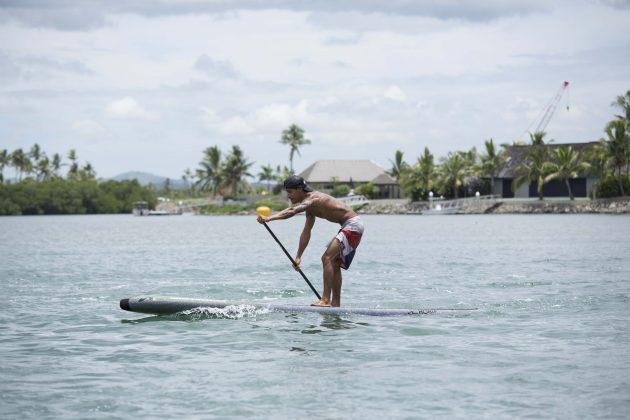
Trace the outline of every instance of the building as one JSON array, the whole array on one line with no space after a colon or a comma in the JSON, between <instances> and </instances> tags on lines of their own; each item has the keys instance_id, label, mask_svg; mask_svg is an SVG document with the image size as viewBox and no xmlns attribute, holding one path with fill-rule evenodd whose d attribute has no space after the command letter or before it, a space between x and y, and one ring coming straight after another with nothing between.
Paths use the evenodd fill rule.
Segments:
<instances>
[{"instance_id":1,"label":"building","mask_svg":"<svg viewBox=\"0 0 630 420\"><path fill-rule=\"evenodd\" d=\"M370 182L375 186L379 188L379 194L377 198L401 198L400 184L393 178L380 166L369 160L319 160L308 167L298 175L303 177L311 187L317 190L330 192L333 188L333 183L342 184L346 184L355 189L361 185Z\"/></svg>"},{"instance_id":2,"label":"building","mask_svg":"<svg viewBox=\"0 0 630 420\"><path fill-rule=\"evenodd\" d=\"M529 184L525 183L515 190L513 186L514 179L519 176L518 167L524 162L531 145L514 145L507 148L508 161L495 178L494 193L504 198L529 198L538 197L537 186L537 182L534 181ZM589 177L584 174L580 174L577 178L569 180L572 192L575 197L587 197L597 179L593 177ZM569 195L566 187L564 183L556 179L545 184L542 189L543 197L568 197ZM589 142L585 143L549 144L543 146L552 150L562 146L568 146L580 154L599 143L597 142Z\"/></svg>"}]
</instances>

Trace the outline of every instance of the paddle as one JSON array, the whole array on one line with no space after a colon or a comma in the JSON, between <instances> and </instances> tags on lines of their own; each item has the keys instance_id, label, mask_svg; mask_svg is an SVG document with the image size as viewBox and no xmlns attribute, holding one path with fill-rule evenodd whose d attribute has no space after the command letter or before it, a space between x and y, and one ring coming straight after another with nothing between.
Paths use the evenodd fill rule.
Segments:
<instances>
[{"instance_id":1,"label":"paddle","mask_svg":"<svg viewBox=\"0 0 630 420\"><path fill-rule=\"evenodd\" d=\"M278 244L289 259L295 267L296 263L295 261L288 252L276 236L269 227L265 221L263 224L267 230ZM317 298L321 300L321 296L320 295L305 275L302 270L298 268L298 270L302 277L306 282L315 294ZM270 208L263 206L256 208L256 211L259 216L263 216L268 217L270 213Z\"/></svg>"}]
</instances>

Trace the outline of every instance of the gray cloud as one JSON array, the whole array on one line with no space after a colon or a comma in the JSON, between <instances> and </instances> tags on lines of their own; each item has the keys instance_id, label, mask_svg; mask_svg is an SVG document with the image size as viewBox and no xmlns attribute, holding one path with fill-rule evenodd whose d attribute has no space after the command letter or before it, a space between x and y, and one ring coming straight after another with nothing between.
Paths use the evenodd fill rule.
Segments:
<instances>
[{"instance_id":1,"label":"gray cloud","mask_svg":"<svg viewBox=\"0 0 630 420\"><path fill-rule=\"evenodd\" d=\"M211 1L189 0L174 0L98 1L90 2L87 6L83 3L69 0L49 0L45 2L34 0L0 0L0 21L16 20L28 26L53 28L66 31L87 30L109 25L108 15L132 14L150 17L192 14L222 14L236 10L288 10L308 12L355 12L363 14L380 13L390 15L423 16L441 19L453 19L477 21L493 20L499 17L545 11L551 7L546 0L516 0L508 2L501 0L481 0L474 2L463 0L427 0L423 1L411 0L340 0L336 1L278 0L255 1L247 0L215 0ZM623 0L601 0L616 7L629 4Z\"/></svg>"},{"instance_id":2,"label":"gray cloud","mask_svg":"<svg viewBox=\"0 0 630 420\"><path fill-rule=\"evenodd\" d=\"M7 80L28 80L49 77L54 73L70 73L80 75L88 75L93 72L79 61L73 60L56 60L41 56L25 55L21 55L4 50L0 50L0 78Z\"/></svg>"},{"instance_id":3,"label":"gray cloud","mask_svg":"<svg viewBox=\"0 0 630 420\"><path fill-rule=\"evenodd\" d=\"M202 54L196 61L193 68L208 76L216 78L239 78L239 73L229 61L214 60L205 54Z\"/></svg>"},{"instance_id":4,"label":"gray cloud","mask_svg":"<svg viewBox=\"0 0 630 420\"><path fill-rule=\"evenodd\" d=\"M609 6L612 7L620 9L625 9L630 8L630 0L601 0L601 3Z\"/></svg>"},{"instance_id":5,"label":"gray cloud","mask_svg":"<svg viewBox=\"0 0 630 420\"><path fill-rule=\"evenodd\" d=\"M40 2L28 0L22 1L4 0L0 0L0 22L17 21L27 26L36 27L52 28L67 31L81 31L104 26L108 24L106 16L108 12L105 5L91 4L89 7L80 5L75 2L62 0L56 0L44 2Z\"/></svg>"}]
</instances>

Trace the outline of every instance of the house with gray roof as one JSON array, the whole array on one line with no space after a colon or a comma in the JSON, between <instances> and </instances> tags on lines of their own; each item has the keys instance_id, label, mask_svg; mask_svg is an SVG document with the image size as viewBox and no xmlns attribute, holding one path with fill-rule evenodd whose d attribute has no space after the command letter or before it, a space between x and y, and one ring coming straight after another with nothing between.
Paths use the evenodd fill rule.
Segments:
<instances>
[{"instance_id":1,"label":"house with gray roof","mask_svg":"<svg viewBox=\"0 0 630 420\"><path fill-rule=\"evenodd\" d=\"M534 181L529 184L525 183L515 190L512 182L519 176L518 169L521 164L525 161L531 145L514 145L507 148L507 153L508 159L506 163L495 178L494 193L504 198L529 198L538 197L537 188L537 182ZM588 197L589 192L597 180L597 178L587 176L586 174L579 174L577 178L569 180L572 192L575 197ZM568 197L568 192L564 183L557 180L553 180L543 185L542 193L544 197ZM570 147L575 151L582 154L590 148L598 144L598 142L588 142L584 143L550 144L543 145L551 151L562 146L566 146Z\"/></svg>"},{"instance_id":2,"label":"house with gray roof","mask_svg":"<svg viewBox=\"0 0 630 420\"><path fill-rule=\"evenodd\" d=\"M311 186L315 189L326 192L332 191L335 183L340 183L349 185L353 189L363 184L370 182L380 189L378 198L401 198L400 184L393 178L381 167L375 163L369 160L319 160L309 166L298 175L303 177L307 182Z\"/></svg>"}]
</instances>

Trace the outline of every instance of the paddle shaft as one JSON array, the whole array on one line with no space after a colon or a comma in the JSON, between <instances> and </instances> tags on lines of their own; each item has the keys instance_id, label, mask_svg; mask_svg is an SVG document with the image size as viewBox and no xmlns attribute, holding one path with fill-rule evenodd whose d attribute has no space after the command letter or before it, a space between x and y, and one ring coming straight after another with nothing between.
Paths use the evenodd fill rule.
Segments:
<instances>
[{"instance_id":1,"label":"paddle shaft","mask_svg":"<svg viewBox=\"0 0 630 420\"><path fill-rule=\"evenodd\" d=\"M265 221L263 224L267 230L278 244L292 263L296 267L296 262L291 256L273 232L269 227ZM298 270L302 277L306 282L315 294L317 298L321 300L321 296L320 295L305 275L302 270L298 268Z\"/></svg>"}]
</instances>

